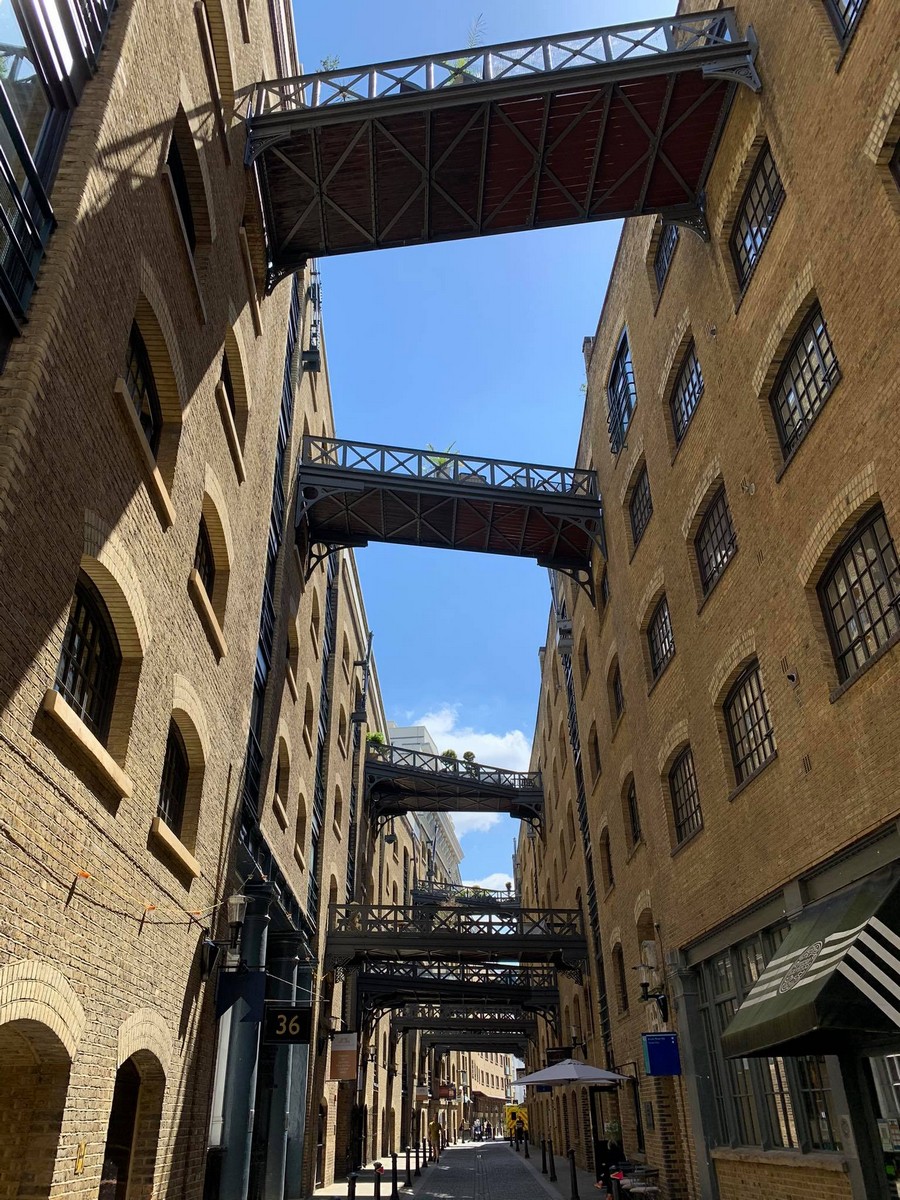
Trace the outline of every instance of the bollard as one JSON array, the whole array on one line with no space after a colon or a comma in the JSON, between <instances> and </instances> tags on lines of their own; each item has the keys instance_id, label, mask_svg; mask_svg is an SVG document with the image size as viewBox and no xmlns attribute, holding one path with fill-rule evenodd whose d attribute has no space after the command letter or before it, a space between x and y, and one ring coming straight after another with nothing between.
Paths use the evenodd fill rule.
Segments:
<instances>
[{"instance_id":1,"label":"bollard","mask_svg":"<svg viewBox=\"0 0 900 1200\"><path fill-rule=\"evenodd\" d=\"M392 1187L390 1200L399 1200L398 1173L398 1167L397 1163L398 1157L396 1152L392 1152Z\"/></svg>"},{"instance_id":2,"label":"bollard","mask_svg":"<svg viewBox=\"0 0 900 1200\"><path fill-rule=\"evenodd\" d=\"M420 1150L418 1140L415 1145L415 1164L414 1177L421 1177L420 1162Z\"/></svg>"},{"instance_id":3,"label":"bollard","mask_svg":"<svg viewBox=\"0 0 900 1200\"><path fill-rule=\"evenodd\" d=\"M515 1139L515 1152L520 1154L520 1140L517 1136Z\"/></svg>"},{"instance_id":4,"label":"bollard","mask_svg":"<svg viewBox=\"0 0 900 1200\"><path fill-rule=\"evenodd\" d=\"M357 1173L355 1172L351 1172L348 1177L348 1200L355 1200L356 1193Z\"/></svg>"},{"instance_id":5,"label":"bollard","mask_svg":"<svg viewBox=\"0 0 900 1200\"><path fill-rule=\"evenodd\" d=\"M526 1132L523 1138L524 1148L524 1156L526 1159L530 1159L529 1146L529 1140Z\"/></svg>"},{"instance_id":6,"label":"bollard","mask_svg":"<svg viewBox=\"0 0 900 1200\"><path fill-rule=\"evenodd\" d=\"M579 1195L575 1159L575 1150L570 1148L567 1152L570 1168L570 1200L579 1200Z\"/></svg>"},{"instance_id":7,"label":"bollard","mask_svg":"<svg viewBox=\"0 0 900 1200\"><path fill-rule=\"evenodd\" d=\"M549 1176L550 1181L555 1182L557 1181L557 1176L556 1172L554 1151L552 1137L548 1141Z\"/></svg>"},{"instance_id":8,"label":"bollard","mask_svg":"<svg viewBox=\"0 0 900 1200\"><path fill-rule=\"evenodd\" d=\"M422 1139L423 1153L423 1167L426 1167L431 1162L430 1149L430 1145L426 1137Z\"/></svg>"},{"instance_id":9,"label":"bollard","mask_svg":"<svg viewBox=\"0 0 900 1200\"><path fill-rule=\"evenodd\" d=\"M377 1169L380 1164L376 1164L376 1170L374 1176L374 1200L380 1200L381 1194L381 1171Z\"/></svg>"},{"instance_id":10,"label":"bollard","mask_svg":"<svg viewBox=\"0 0 900 1200\"><path fill-rule=\"evenodd\" d=\"M542 1138L541 1141L541 1154L542 1162L541 1173L546 1176L547 1172L547 1154L546 1139Z\"/></svg>"},{"instance_id":11,"label":"bollard","mask_svg":"<svg viewBox=\"0 0 900 1200\"><path fill-rule=\"evenodd\" d=\"M412 1187L412 1181L410 1155L410 1149L407 1144L405 1151L405 1187Z\"/></svg>"}]
</instances>

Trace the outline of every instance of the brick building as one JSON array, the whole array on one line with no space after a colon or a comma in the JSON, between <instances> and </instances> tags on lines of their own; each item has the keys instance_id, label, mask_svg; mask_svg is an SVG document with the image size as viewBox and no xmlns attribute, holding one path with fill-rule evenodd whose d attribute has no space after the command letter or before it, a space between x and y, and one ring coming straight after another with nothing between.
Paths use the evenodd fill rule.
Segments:
<instances>
[{"instance_id":1,"label":"brick building","mask_svg":"<svg viewBox=\"0 0 900 1200\"><path fill-rule=\"evenodd\" d=\"M562 980L560 1041L634 1078L615 1095L561 1088L540 1106L545 1127L591 1163L596 1138L616 1138L629 1156L660 1168L667 1197L883 1197L894 1194L900 1018L898 1013L897 882L900 877L897 541L900 523L895 421L900 380L894 266L900 215L900 45L894 4L737 2L737 18L758 36L761 91L740 90L723 129L705 188L709 241L651 217L627 220L596 333L584 343L588 386L578 463L597 468L604 505L607 560L597 557L598 604L561 582L548 631L533 761L543 771L550 814L544 839L521 838L517 870L523 896L545 903L580 904L603 946L584 987ZM648 1075L642 1033L677 1032L683 1075Z\"/></svg>"}]
</instances>

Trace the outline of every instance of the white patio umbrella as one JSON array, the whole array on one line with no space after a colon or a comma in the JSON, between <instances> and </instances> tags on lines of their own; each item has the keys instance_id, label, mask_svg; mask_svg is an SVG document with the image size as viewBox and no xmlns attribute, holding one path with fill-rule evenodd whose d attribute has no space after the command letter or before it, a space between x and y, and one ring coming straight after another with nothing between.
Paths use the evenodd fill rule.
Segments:
<instances>
[{"instance_id":1,"label":"white patio umbrella","mask_svg":"<svg viewBox=\"0 0 900 1200\"><path fill-rule=\"evenodd\" d=\"M550 1086L574 1083L583 1083L599 1085L614 1086L627 1077L571 1059L567 1059L548 1067L516 1080L516 1084L541 1084Z\"/></svg>"}]
</instances>

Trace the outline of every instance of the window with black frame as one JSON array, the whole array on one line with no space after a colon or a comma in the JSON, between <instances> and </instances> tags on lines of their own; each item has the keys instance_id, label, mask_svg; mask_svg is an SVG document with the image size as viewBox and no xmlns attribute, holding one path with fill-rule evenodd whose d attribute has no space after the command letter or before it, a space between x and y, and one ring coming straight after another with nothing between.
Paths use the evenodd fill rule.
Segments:
<instances>
[{"instance_id":1,"label":"window with black frame","mask_svg":"<svg viewBox=\"0 0 900 1200\"><path fill-rule=\"evenodd\" d=\"M755 163L739 207L730 238L730 247L739 285L743 291L749 281L773 226L785 196L785 191L768 142L763 147Z\"/></svg>"},{"instance_id":2,"label":"window with black frame","mask_svg":"<svg viewBox=\"0 0 900 1200\"><path fill-rule=\"evenodd\" d=\"M145 342L137 323L133 321L130 331L125 364L125 383L153 456L157 458L163 423L161 406L151 363Z\"/></svg>"},{"instance_id":3,"label":"window with black frame","mask_svg":"<svg viewBox=\"0 0 900 1200\"><path fill-rule=\"evenodd\" d=\"M197 245L197 235L189 181L179 140L185 136L176 123L170 142L166 160L183 225L185 237L191 254L195 253Z\"/></svg>"},{"instance_id":4,"label":"window with black frame","mask_svg":"<svg viewBox=\"0 0 900 1200\"><path fill-rule=\"evenodd\" d=\"M669 401L673 431L676 445L680 445L704 390L704 380L693 341L685 355Z\"/></svg>"},{"instance_id":5,"label":"window with black frame","mask_svg":"<svg viewBox=\"0 0 900 1200\"><path fill-rule=\"evenodd\" d=\"M636 481L630 498L629 509L633 548L636 549L640 542L653 513L653 506L648 473L645 465L641 470Z\"/></svg>"},{"instance_id":6,"label":"window with black frame","mask_svg":"<svg viewBox=\"0 0 900 1200\"><path fill-rule=\"evenodd\" d=\"M621 673L618 663L616 663L612 673L610 687L613 715L613 723L615 724L622 715L625 707Z\"/></svg>"},{"instance_id":7,"label":"window with black frame","mask_svg":"<svg viewBox=\"0 0 900 1200\"><path fill-rule=\"evenodd\" d=\"M710 503L696 535L695 546L701 585L704 596L708 595L720 577L736 551L737 543L724 486L719 489Z\"/></svg>"},{"instance_id":8,"label":"window with black frame","mask_svg":"<svg viewBox=\"0 0 900 1200\"><path fill-rule=\"evenodd\" d=\"M843 48L848 45L856 29L868 0L824 0L825 6L835 30L836 35Z\"/></svg>"},{"instance_id":9,"label":"window with black frame","mask_svg":"<svg viewBox=\"0 0 900 1200\"><path fill-rule=\"evenodd\" d=\"M81 571L76 584L65 632L54 686L98 739L105 744L109 729L122 658L116 633L106 605L97 587L85 573Z\"/></svg>"},{"instance_id":10,"label":"window with black frame","mask_svg":"<svg viewBox=\"0 0 900 1200\"><path fill-rule=\"evenodd\" d=\"M840 681L845 682L864 666L900 629L900 566L883 510L879 505L861 521L833 556L820 581L818 591L834 655Z\"/></svg>"},{"instance_id":11,"label":"window with black frame","mask_svg":"<svg viewBox=\"0 0 900 1200\"><path fill-rule=\"evenodd\" d=\"M688 745L676 758L670 770L668 778L676 843L680 844L702 827L703 821L695 769L691 749Z\"/></svg>"},{"instance_id":12,"label":"window with black frame","mask_svg":"<svg viewBox=\"0 0 900 1200\"><path fill-rule=\"evenodd\" d=\"M775 755L775 741L758 661L754 660L739 676L728 695L724 708L733 764L737 784L741 783Z\"/></svg>"},{"instance_id":13,"label":"window with black frame","mask_svg":"<svg viewBox=\"0 0 900 1200\"><path fill-rule=\"evenodd\" d=\"M627 335L627 331L623 330L610 373L607 387L609 439L612 452L617 455L624 445L627 432L636 403L636 394L633 369Z\"/></svg>"},{"instance_id":14,"label":"window with black frame","mask_svg":"<svg viewBox=\"0 0 900 1200\"><path fill-rule=\"evenodd\" d=\"M720 1037L784 939L788 926L780 926L755 935L715 955L697 967L702 1031L707 1050L714 1101L715 1123L708 1133L714 1145L751 1146L773 1149L841 1152L835 1117L826 1059L820 1056L791 1057L781 1056L728 1059L723 1053Z\"/></svg>"},{"instance_id":15,"label":"window with black frame","mask_svg":"<svg viewBox=\"0 0 900 1200\"><path fill-rule=\"evenodd\" d=\"M660 600L649 622L647 633L652 679L657 679L673 656L675 651L674 640L667 600L665 594Z\"/></svg>"},{"instance_id":16,"label":"window with black frame","mask_svg":"<svg viewBox=\"0 0 900 1200\"><path fill-rule=\"evenodd\" d=\"M625 803L628 832L632 848L642 840L642 834L639 809L637 799L635 782L632 775L626 793Z\"/></svg>"},{"instance_id":17,"label":"window with black frame","mask_svg":"<svg viewBox=\"0 0 900 1200\"><path fill-rule=\"evenodd\" d=\"M208 527L205 519L201 514L198 531L198 537L195 552L194 565L200 577L208 597L212 599L215 580L215 561L213 549Z\"/></svg>"},{"instance_id":18,"label":"window with black frame","mask_svg":"<svg viewBox=\"0 0 900 1200\"><path fill-rule=\"evenodd\" d=\"M158 804L158 815L179 839L182 832L189 776L189 761L183 738L175 721L170 721L161 780Z\"/></svg>"},{"instance_id":19,"label":"window with black frame","mask_svg":"<svg viewBox=\"0 0 900 1200\"><path fill-rule=\"evenodd\" d=\"M227 352L223 352L220 373L220 381L223 387L230 412L233 420L236 420L237 412L237 406L234 385Z\"/></svg>"},{"instance_id":20,"label":"window with black frame","mask_svg":"<svg viewBox=\"0 0 900 1200\"><path fill-rule=\"evenodd\" d=\"M679 238L679 230L677 225L670 223L664 223L660 233L654 258L654 273L658 290L661 294L666 280Z\"/></svg>"},{"instance_id":21,"label":"window with black frame","mask_svg":"<svg viewBox=\"0 0 900 1200\"><path fill-rule=\"evenodd\" d=\"M771 401L783 454L786 459L803 439L840 377L840 371L820 306L816 304L804 321L786 356L773 389Z\"/></svg>"}]
</instances>

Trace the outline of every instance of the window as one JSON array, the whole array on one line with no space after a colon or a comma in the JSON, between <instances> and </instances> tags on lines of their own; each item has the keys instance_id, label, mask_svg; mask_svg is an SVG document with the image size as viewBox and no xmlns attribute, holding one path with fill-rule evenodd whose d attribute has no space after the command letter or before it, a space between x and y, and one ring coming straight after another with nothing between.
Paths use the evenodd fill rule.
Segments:
<instances>
[{"instance_id":1,"label":"window","mask_svg":"<svg viewBox=\"0 0 900 1200\"><path fill-rule=\"evenodd\" d=\"M898 188L900 188L900 139L897 140L889 164L889 170Z\"/></svg>"},{"instance_id":2,"label":"window","mask_svg":"<svg viewBox=\"0 0 900 1200\"><path fill-rule=\"evenodd\" d=\"M654 259L654 273L658 289L661 294L679 238L679 230L677 225L664 222L659 238Z\"/></svg>"},{"instance_id":3,"label":"window","mask_svg":"<svg viewBox=\"0 0 900 1200\"><path fill-rule=\"evenodd\" d=\"M608 406L608 425L611 451L617 455L625 443L625 438L636 402L636 396L633 369L627 337L627 332L623 331L610 374L607 388Z\"/></svg>"},{"instance_id":4,"label":"window","mask_svg":"<svg viewBox=\"0 0 900 1200\"><path fill-rule=\"evenodd\" d=\"M608 892L614 885L614 876L611 852L609 831L606 827L601 834L600 843L600 853L601 867L604 890Z\"/></svg>"},{"instance_id":5,"label":"window","mask_svg":"<svg viewBox=\"0 0 900 1200\"><path fill-rule=\"evenodd\" d=\"M173 132L170 142L166 162L171 175L172 183L186 238L191 254L195 253L197 245L197 235L188 177L185 167L177 132Z\"/></svg>"},{"instance_id":6,"label":"window","mask_svg":"<svg viewBox=\"0 0 900 1200\"><path fill-rule=\"evenodd\" d=\"M653 510L648 473L645 465L639 475L633 489L629 505L629 510L633 544L636 549L650 520Z\"/></svg>"},{"instance_id":7,"label":"window","mask_svg":"<svg viewBox=\"0 0 900 1200\"><path fill-rule=\"evenodd\" d=\"M725 715L736 780L739 784L772 757L775 752L774 738L758 662L754 661L741 674L731 690L725 702Z\"/></svg>"},{"instance_id":8,"label":"window","mask_svg":"<svg viewBox=\"0 0 900 1200\"><path fill-rule=\"evenodd\" d=\"M582 634L579 646L579 657L582 686L586 684L590 671L590 666L586 635Z\"/></svg>"},{"instance_id":9,"label":"window","mask_svg":"<svg viewBox=\"0 0 900 1200\"><path fill-rule=\"evenodd\" d=\"M721 487L713 499L701 523L695 541L695 546L703 595L708 595L738 548L724 487Z\"/></svg>"},{"instance_id":10,"label":"window","mask_svg":"<svg viewBox=\"0 0 900 1200\"><path fill-rule=\"evenodd\" d=\"M759 154L739 207L737 217L730 238L730 246L739 284L742 290L746 287L759 259L785 195L783 185L767 142Z\"/></svg>"},{"instance_id":11,"label":"window","mask_svg":"<svg viewBox=\"0 0 900 1200\"><path fill-rule=\"evenodd\" d=\"M840 376L839 369L820 306L816 305L808 316L788 353L772 394L772 405L783 453L786 458L803 438Z\"/></svg>"},{"instance_id":12,"label":"window","mask_svg":"<svg viewBox=\"0 0 900 1200\"><path fill-rule=\"evenodd\" d=\"M181 837L187 793L189 773L189 760L182 736L174 721L170 721L165 753L158 803L158 815L177 837Z\"/></svg>"},{"instance_id":13,"label":"window","mask_svg":"<svg viewBox=\"0 0 900 1200\"><path fill-rule=\"evenodd\" d=\"M596 725L592 723L589 736L589 755L592 778L596 780L601 773L601 762L598 737L597 732Z\"/></svg>"},{"instance_id":14,"label":"window","mask_svg":"<svg viewBox=\"0 0 900 1200\"><path fill-rule=\"evenodd\" d=\"M841 45L845 47L849 44L866 4L866 0L825 0L825 6Z\"/></svg>"},{"instance_id":15,"label":"window","mask_svg":"<svg viewBox=\"0 0 900 1200\"><path fill-rule=\"evenodd\" d=\"M620 669L617 662L612 675L611 684L611 691L614 719L614 723L620 718L624 711L624 697Z\"/></svg>"},{"instance_id":16,"label":"window","mask_svg":"<svg viewBox=\"0 0 900 1200\"><path fill-rule=\"evenodd\" d=\"M122 660L118 640L106 606L97 588L83 571L77 580L62 647L54 689L60 693L96 737L104 744L108 735L111 715Z\"/></svg>"},{"instance_id":17,"label":"window","mask_svg":"<svg viewBox=\"0 0 900 1200\"><path fill-rule=\"evenodd\" d=\"M632 777L626 791L626 809L627 829L632 847L641 841L642 835L634 778Z\"/></svg>"},{"instance_id":18,"label":"window","mask_svg":"<svg viewBox=\"0 0 900 1200\"><path fill-rule=\"evenodd\" d=\"M701 369L693 342L686 352L676 383L670 398L670 407L672 424L676 445L680 444L703 392L704 382Z\"/></svg>"},{"instance_id":19,"label":"window","mask_svg":"<svg viewBox=\"0 0 900 1200\"><path fill-rule=\"evenodd\" d=\"M669 787L672 804L676 843L680 843L702 827L702 815L693 759L690 747L686 747L676 759L669 773Z\"/></svg>"},{"instance_id":20,"label":"window","mask_svg":"<svg viewBox=\"0 0 900 1200\"><path fill-rule=\"evenodd\" d=\"M236 420L237 416L237 404L233 380L229 364L228 356L227 352L223 352L220 374L220 381L223 387L228 405L232 418Z\"/></svg>"},{"instance_id":21,"label":"window","mask_svg":"<svg viewBox=\"0 0 900 1200\"><path fill-rule=\"evenodd\" d=\"M215 579L215 563L212 545L207 524L205 518L201 515L199 525L197 542L195 552L194 564L206 591L208 597L212 598Z\"/></svg>"},{"instance_id":22,"label":"window","mask_svg":"<svg viewBox=\"0 0 900 1200\"><path fill-rule=\"evenodd\" d=\"M669 611L666 596L662 596L651 618L647 632L652 678L657 679L674 654L675 649Z\"/></svg>"},{"instance_id":23,"label":"window","mask_svg":"<svg viewBox=\"0 0 900 1200\"><path fill-rule=\"evenodd\" d=\"M608 573L608 569L605 568L601 577L600 590L602 605L604 609L608 606L610 597L610 587Z\"/></svg>"},{"instance_id":24,"label":"window","mask_svg":"<svg viewBox=\"0 0 900 1200\"><path fill-rule=\"evenodd\" d=\"M624 957L621 945L617 943L613 948L612 952L616 990L616 995L619 1012L625 1014L628 1010L629 1004L627 984L627 978L624 961Z\"/></svg>"},{"instance_id":25,"label":"window","mask_svg":"<svg viewBox=\"0 0 900 1200\"><path fill-rule=\"evenodd\" d=\"M895 549L882 509L878 506L860 523L832 559L819 585L819 594L841 683L846 681L868 661L900 628L900 570Z\"/></svg>"},{"instance_id":26,"label":"window","mask_svg":"<svg viewBox=\"0 0 900 1200\"><path fill-rule=\"evenodd\" d=\"M160 401L145 342L137 323L133 321L129 336L125 372L125 382L152 453L157 457L163 423Z\"/></svg>"}]
</instances>

